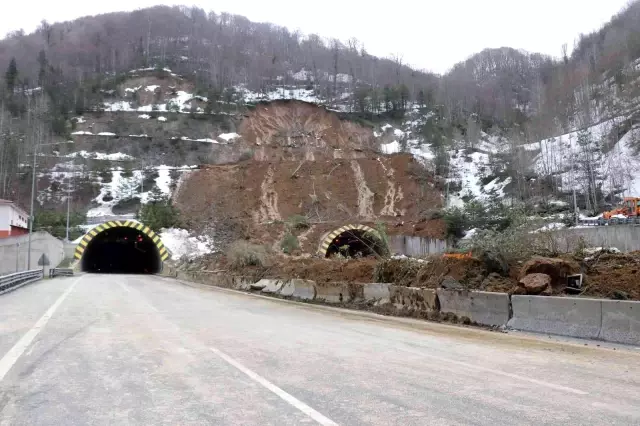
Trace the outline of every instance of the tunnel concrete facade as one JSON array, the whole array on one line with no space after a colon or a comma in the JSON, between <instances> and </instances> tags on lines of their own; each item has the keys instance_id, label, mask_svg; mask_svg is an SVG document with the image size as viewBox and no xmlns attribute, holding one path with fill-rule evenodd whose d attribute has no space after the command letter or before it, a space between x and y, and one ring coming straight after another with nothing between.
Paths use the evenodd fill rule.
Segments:
<instances>
[{"instance_id":1,"label":"tunnel concrete facade","mask_svg":"<svg viewBox=\"0 0 640 426\"><path fill-rule=\"evenodd\" d=\"M318 249L317 254L322 257L326 257L328 253L330 247L335 239L341 235L347 232L352 231L358 231L364 233L370 233L378 238L380 238L378 231L366 225L358 224L348 224L334 230L325 235L321 240L320 245Z\"/></svg>"},{"instance_id":2,"label":"tunnel concrete facade","mask_svg":"<svg viewBox=\"0 0 640 426\"><path fill-rule=\"evenodd\" d=\"M84 259L87 255L87 251L94 240L99 240L101 235L110 231L125 231L127 230L141 234L151 243L156 251L157 257L160 262L160 271L162 268L162 264L169 258L169 253L158 235L147 226L140 222L127 220L128 221L111 221L100 224L96 226L85 234L78 244L75 249L74 257L78 261L81 268L84 268Z\"/></svg>"}]
</instances>

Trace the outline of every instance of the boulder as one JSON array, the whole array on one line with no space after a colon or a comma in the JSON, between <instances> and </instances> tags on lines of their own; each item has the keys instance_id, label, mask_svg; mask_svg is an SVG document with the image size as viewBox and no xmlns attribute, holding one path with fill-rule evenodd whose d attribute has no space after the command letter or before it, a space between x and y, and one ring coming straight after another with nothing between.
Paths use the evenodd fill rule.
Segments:
<instances>
[{"instance_id":1,"label":"boulder","mask_svg":"<svg viewBox=\"0 0 640 426\"><path fill-rule=\"evenodd\" d=\"M551 278L549 275L540 273L534 273L528 275L521 279L519 283L524 289L524 294L529 295L539 295L546 291L548 292L551 291Z\"/></svg>"},{"instance_id":2,"label":"boulder","mask_svg":"<svg viewBox=\"0 0 640 426\"><path fill-rule=\"evenodd\" d=\"M481 255L481 259L484 264L486 269L488 273L496 273L502 276L508 276L509 272L509 265L505 258L499 253L492 251L484 251Z\"/></svg>"},{"instance_id":3,"label":"boulder","mask_svg":"<svg viewBox=\"0 0 640 426\"><path fill-rule=\"evenodd\" d=\"M450 276L446 276L442 281L440 284L440 287L445 289L454 290L460 290L464 289L464 286L458 281L452 277Z\"/></svg>"},{"instance_id":4,"label":"boulder","mask_svg":"<svg viewBox=\"0 0 640 426\"><path fill-rule=\"evenodd\" d=\"M551 280L551 287L559 292L565 288L567 284L567 276L580 273L580 267L578 263L574 261L557 258L535 257L525 263L521 269L520 274L520 280L531 274L545 274L549 276Z\"/></svg>"}]
</instances>

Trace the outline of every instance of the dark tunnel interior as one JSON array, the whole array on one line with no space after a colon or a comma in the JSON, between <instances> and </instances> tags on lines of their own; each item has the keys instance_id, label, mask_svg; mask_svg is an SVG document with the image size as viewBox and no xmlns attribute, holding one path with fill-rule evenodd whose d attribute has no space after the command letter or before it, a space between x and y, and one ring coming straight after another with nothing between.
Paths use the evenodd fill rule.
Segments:
<instances>
[{"instance_id":1,"label":"dark tunnel interior","mask_svg":"<svg viewBox=\"0 0 640 426\"><path fill-rule=\"evenodd\" d=\"M339 254L345 257L356 258L373 256L384 253L383 248L378 240L366 232L361 230L350 230L342 233L335 238L329 246L327 250L326 257L332 257Z\"/></svg>"},{"instance_id":2,"label":"dark tunnel interior","mask_svg":"<svg viewBox=\"0 0 640 426\"><path fill-rule=\"evenodd\" d=\"M151 239L145 234L133 228L125 227L118 227L106 230L95 236L86 247L82 257L81 266L82 271L94 273L112 273L145 274L159 273L163 267L159 251Z\"/></svg>"}]
</instances>

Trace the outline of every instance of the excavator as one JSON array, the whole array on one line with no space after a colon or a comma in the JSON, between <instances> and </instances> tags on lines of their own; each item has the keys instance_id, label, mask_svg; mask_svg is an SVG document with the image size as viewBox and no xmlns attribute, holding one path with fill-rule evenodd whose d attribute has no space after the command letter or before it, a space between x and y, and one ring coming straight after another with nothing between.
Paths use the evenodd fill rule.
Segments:
<instances>
[{"instance_id":1,"label":"excavator","mask_svg":"<svg viewBox=\"0 0 640 426\"><path fill-rule=\"evenodd\" d=\"M640 197L625 197L623 203L615 209L603 213L603 219L608 220L617 215L623 215L627 217L636 217L640 216Z\"/></svg>"}]
</instances>

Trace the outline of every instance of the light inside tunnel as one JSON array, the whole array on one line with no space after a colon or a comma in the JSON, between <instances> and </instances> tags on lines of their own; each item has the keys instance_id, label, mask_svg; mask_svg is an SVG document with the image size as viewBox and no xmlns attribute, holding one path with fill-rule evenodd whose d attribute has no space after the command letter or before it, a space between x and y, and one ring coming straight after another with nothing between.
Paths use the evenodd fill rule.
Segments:
<instances>
[{"instance_id":1,"label":"light inside tunnel","mask_svg":"<svg viewBox=\"0 0 640 426\"><path fill-rule=\"evenodd\" d=\"M160 252L151 238L144 233L131 227L115 227L103 231L96 235L87 245L82 256L81 267L82 271L97 273L133 273L148 274L159 273L162 268L162 262Z\"/></svg>"},{"instance_id":2,"label":"light inside tunnel","mask_svg":"<svg viewBox=\"0 0 640 426\"><path fill-rule=\"evenodd\" d=\"M349 257L356 258L373 256L377 255L381 256L385 256L387 250L378 237L371 232L357 229L351 229L341 233L334 238L327 249L326 257L332 257L339 254L345 257Z\"/></svg>"}]
</instances>

